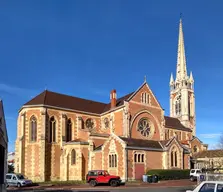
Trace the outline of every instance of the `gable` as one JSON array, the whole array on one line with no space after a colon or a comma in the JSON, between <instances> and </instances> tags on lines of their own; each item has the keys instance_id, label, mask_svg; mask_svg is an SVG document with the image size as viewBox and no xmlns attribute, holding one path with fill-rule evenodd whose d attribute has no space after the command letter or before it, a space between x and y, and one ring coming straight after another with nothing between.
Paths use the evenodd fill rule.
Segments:
<instances>
[{"instance_id":1,"label":"gable","mask_svg":"<svg viewBox=\"0 0 223 192\"><path fill-rule=\"evenodd\" d=\"M162 108L160 104L152 91L146 82L145 82L129 97L128 101L131 101L144 104L146 105L155 107Z\"/></svg>"}]
</instances>

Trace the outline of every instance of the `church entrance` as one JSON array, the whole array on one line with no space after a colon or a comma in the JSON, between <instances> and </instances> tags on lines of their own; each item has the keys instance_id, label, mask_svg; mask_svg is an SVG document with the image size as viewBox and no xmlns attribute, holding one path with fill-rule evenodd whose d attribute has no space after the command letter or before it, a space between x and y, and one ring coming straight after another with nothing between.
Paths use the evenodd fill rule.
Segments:
<instances>
[{"instance_id":1,"label":"church entrance","mask_svg":"<svg viewBox=\"0 0 223 192\"><path fill-rule=\"evenodd\" d=\"M4 172L5 164L5 160L4 162L5 158L5 149L1 144L0 147L0 185L3 184L4 184L4 176L5 170Z\"/></svg>"},{"instance_id":2,"label":"church entrance","mask_svg":"<svg viewBox=\"0 0 223 192\"><path fill-rule=\"evenodd\" d=\"M145 173L145 169L144 165L145 167L144 163L136 163L135 166L135 171L134 169L135 175L135 180L142 180L142 177Z\"/></svg>"}]
</instances>

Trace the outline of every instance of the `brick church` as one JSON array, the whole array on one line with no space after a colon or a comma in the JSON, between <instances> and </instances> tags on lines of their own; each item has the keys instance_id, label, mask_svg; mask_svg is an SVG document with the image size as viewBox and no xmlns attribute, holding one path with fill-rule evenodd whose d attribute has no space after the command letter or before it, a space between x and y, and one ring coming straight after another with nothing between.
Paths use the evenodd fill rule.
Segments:
<instances>
[{"instance_id":1,"label":"brick church","mask_svg":"<svg viewBox=\"0 0 223 192\"><path fill-rule=\"evenodd\" d=\"M114 89L110 93L110 103L104 103L66 95L46 90L22 106L18 114L15 166L15 171L23 174L34 181L40 181L59 180L63 181L70 180L84 180L88 170L101 169L105 169L111 174L119 175L124 181L127 180L141 179L143 174L150 169L188 169L194 164L190 161L193 153L207 149L207 145L203 144L196 136L196 126L194 84L192 73L188 76L187 70L182 26L182 22L180 19L179 30L179 35L176 76L175 81L171 73L170 84L170 116L165 116L163 108L153 93L146 81L133 92L119 98Z\"/></svg>"}]
</instances>

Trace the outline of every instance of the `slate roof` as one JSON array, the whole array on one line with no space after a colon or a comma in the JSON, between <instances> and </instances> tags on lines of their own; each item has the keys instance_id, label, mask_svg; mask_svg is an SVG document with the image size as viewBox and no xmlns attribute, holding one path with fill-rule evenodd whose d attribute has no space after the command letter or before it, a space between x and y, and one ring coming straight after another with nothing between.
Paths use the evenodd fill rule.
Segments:
<instances>
[{"instance_id":1,"label":"slate roof","mask_svg":"<svg viewBox=\"0 0 223 192\"><path fill-rule=\"evenodd\" d=\"M195 156L192 157L197 158L207 158L205 157L210 158L219 157L223 157L223 150L217 149L219 150L207 150L199 152L193 155Z\"/></svg>"},{"instance_id":2,"label":"slate roof","mask_svg":"<svg viewBox=\"0 0 223 192\"><path fill-rule=\"evenodd\" d=\"M110 110L110 103L104 103L85 99L77 97L67 95L45 90L45 91L41 93L31 100L24 104L24 106L31 105L48 105L50 106L62 108L87 112L98 114L100 114L109 110ZM121 106L124 102L133 93L131 93L117 99L116 107Z\"/></svg>"},{"instance_id":3,"label":"slate roof","mask_svg":"<svg viewBox=\"0 0 223 192\"><path fill-rule=\"evenodd\" d=\"M106 103L94 101L77 97L67 95L54 92L47 90L46 90L41 93L23 105L25 106L46 105L54 107L62 108L67 109L74 110L91 113L98 114L98 115L110 110L111 108L110 109L111 104L110 103ZM165 127L184 131L192 132L193 131L189 128L188 128L181 124L181 122L176 118L165 116ZM132 92L122 97L117 99L116 106L117 107L118 107L124 104L124 101L127 101L129 97L135 93L136 92Z\"/></svg>"},{"instance_id":4,"label":"slate roof","mask_svg":"<svg viewBox=\"0 0 223 192\"><path fill-rule=\"evenodd\" d=\"M148 148L159 149L163 149L160 143L158 142L160 141L149 140L137 139L133 138L119 137L121 139L128 145L126 146L133 147L137 147Z\"/></svg>"},{"instance_id":5,"label":"slate roof","mask_svg":"<svg viewBox=\"0 0 223 192\"><path fill-rule=\"evenodd\" d=\"M186 127L182 124L181 123L179 119L171 117L166 116L164 117L165 119L165 126L166 128L170 128L179 130L183 131L192 132L192 131L191 129Z\"/></svg>"}]
</instances>

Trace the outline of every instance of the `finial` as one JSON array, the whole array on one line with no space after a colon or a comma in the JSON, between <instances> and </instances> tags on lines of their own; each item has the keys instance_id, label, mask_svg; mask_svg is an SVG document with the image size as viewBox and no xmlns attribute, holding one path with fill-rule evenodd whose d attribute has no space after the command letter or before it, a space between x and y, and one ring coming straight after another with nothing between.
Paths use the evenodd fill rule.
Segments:
<instances>
[{"instance_id":1,"label":"finial","mask_svg":"<svg viewBox=\"0 0 223 192\"><path fill-rule=\"evenodd\" d=\"M144 77L144 82L146 82L146 74Z\"/></svg>"},{"instance_id":2,"label":"finial","mask_svg":"<svg viewBox=\"0 0 223 192\"><path fill-rule=\"evenodd\" d=\"M182 13L180 13L180 19L182 19Z\"/></svg>"},{"instance_id":3,"label":"finial","mask_svg":"<svg viewBox=\"0 0 223 192\"><path fill-rule=\"evenodd\" d=\"M47 86L45 86L45 92L47 90Z\"/></svg>"}]
</instances>

